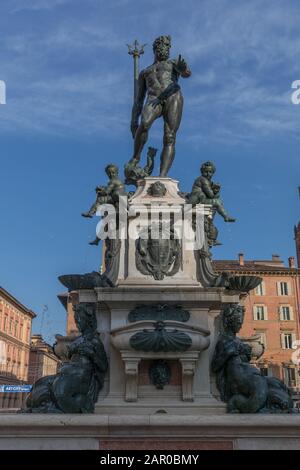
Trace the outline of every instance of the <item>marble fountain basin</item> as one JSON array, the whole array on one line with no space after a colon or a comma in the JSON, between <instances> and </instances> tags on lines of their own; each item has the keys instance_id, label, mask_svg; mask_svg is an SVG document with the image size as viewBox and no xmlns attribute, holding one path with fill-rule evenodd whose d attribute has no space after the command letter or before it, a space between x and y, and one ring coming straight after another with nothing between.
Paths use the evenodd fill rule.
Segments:
<instances>
[{"instance_id":1,"label":"marble fountain basin","mask_svg":"<svg viewBox=\"0 0 300 470\"><path fill-rule=\"evenodd\" d=\"M160 321L156 322L152 320L142 320L111 330L111 341L117 350L123 351L127 350L136 351L136 350L148 352L169 352L192 351L199 351L207 349L210 343L210 331L204 327L186 324L185 323L173 320Z\"/></svg>"}]
</instances>

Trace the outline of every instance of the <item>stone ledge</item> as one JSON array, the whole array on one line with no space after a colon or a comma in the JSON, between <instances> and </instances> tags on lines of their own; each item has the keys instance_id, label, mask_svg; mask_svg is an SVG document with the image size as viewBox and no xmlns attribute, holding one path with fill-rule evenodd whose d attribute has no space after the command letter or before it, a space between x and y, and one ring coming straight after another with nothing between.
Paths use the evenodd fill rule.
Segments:
<instances>
[{"instance_id":1,"label":"stone ledge","mask_svg":"<svg viewBox=\"0 0 300 470\"><path fill-rule=\"evenodd\" d=\"M165 414L143 415L102 415L98 414L84 415L76 414L70 415L50 414L46 415L40 414L1 414L0 429L0 435L6 434L8 430L17 429L23 433L25 429L30 429L31 434L38 434L44 429L66 433L73 432L79 428L95 435L99 435L113 433L115 428L125 427L132 432L138 432L141 427L150 433L154 427L163 434L172 430L172 434L179 434L184 430L191 428L191 432L212 435L219 433L231 434L233 430L246 435L256 433L269 433L274 436L280 434L284 431L290 431L294 436L297 431L300 439L300 414L288 415L245 414L241 415L204 415L200 416L190 415L169 415Z\"/></svg>"},{"instance_id":2,"label":"stone ledge","mask_svg":"<svg viewBox=\"0 0 300 470\"><path fill-rule=\"evenodd\" d=\"M212 415L208 416L182 415L85 415L40 415L34 414L22 415L2 414L0 425L0 450L11 449L84 449L96 450L131 449L164 450L171 449L200 450L209 449L216 450L224 448L241 449L300 449L300 415Z\"/></svg>"},{"instance_id":3,"label":"stone ledge","mask_svg":"<svg viewBox=\"0 0 300 470\"><path fill-rule=\"evenodd\" d=\"M217 287L208 289L197 286L181 286L179 289L177 285L172 286L168 285L161 284L157 286L151 285L141 286L137 287L136 285L128 286L119 286L115 289L109 288L94 288L99 302L106 302L111 305L116 304L122 305L123 302L139 303L156 302L158 298L160 304L168 301L179 303L181 302L185 305L201 302L201 307L214 307L222 305L224 303L235 303L239 302L239 295L234 291L225 291L224 288ZM95 296L94 291L91 296L91 291L81 291L81 301L86 300Z\"/></svg>"}]
</instances>

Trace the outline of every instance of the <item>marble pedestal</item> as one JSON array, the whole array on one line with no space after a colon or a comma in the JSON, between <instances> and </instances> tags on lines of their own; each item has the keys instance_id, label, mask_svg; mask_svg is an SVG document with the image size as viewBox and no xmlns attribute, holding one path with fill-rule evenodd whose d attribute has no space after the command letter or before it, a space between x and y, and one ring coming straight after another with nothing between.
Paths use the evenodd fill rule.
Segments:
<instances>
[{"instance_id":1,"label":"marble pedestal","mask_svg":"<svg viewBox=\"0 0 300 470\"><path fill-rule=\"evenodd\" d=\"M91 302L97 305L98 326L109 360L109 370L106 382L97 402L95 412L99 414L153 414L157 413L174 414L217 414L225 412L225 406L219 399L210 365L220 327L219 314L226 304L239 301L239 296L222 288L213 287L216 276L213 271L204 231L204 224L199 226L197 234L202 235L203 245L199 248L184 237L175 242L161 239L153 241L152 233L149 241L141 243L143 235L157 225L163 228L163 233L169 234L168 221L172 218L174 225L169 227L178 227L174 220L185 220L184 234L194 234L195 209L187 205L178 187L178 182L169 178L150 177L139 182L137 190L128 203L127 238L120 237L119 248L113 260L108 260L116 282L116 288L100 288L79 291L79 302ZM130 313L140 305L150 309L177 306L188 313L188 319L176 321L167 315L162 322L165 334L171 336L174 330L191 340L191 346L186 350L163 348L138 350L132 347L131 339L136 333L146 331L151 335L155 334L156 322L154 318L130 320ZM165 360L171 371L171 381L159 390L151 381L149 375L151 365L156 360ZM198 208L203 218L212 216L211 205Z\"/></svg>"},{"instance_id":2,"label":"marble pedestal","mask_svg":"<svg viewBox=\"0 0 300 470\"><path fill-rule=\"evenodd\" d=\"M168 286L163 288L159 286L123 287L115 289L99 288L94 291L80 291L79 302L96 302L98 307L98 326L109 357L109 371L105 386L100 395L95 409L95 413L128 414L153 414L157 413L178 414L214 414L225 413L225 405L219 400L214 380L210 370L210 365L219 329L219 318L220 310L224 305L238 300L236 295L226 292L221 288L200 288ZM196 337L200 330L204 343L203 349L197 344L189 350L184 352L148 352L134 351L122 343L122 332L129 336L137 330L145 329L145 322L129 322L128 315L138 304L154 305L158 302L162 304L180 305L191 314L189 320L181 325L182 331L193 332ZM142 383L139 379L139 367L144 360L162 359L178 361L180 373L177 382L166 386L160 391L148 381ZM174 323L166 321L167 327L174 328ZM115 341L117 336L119 344Z\"/></svg>"}]
</instances>

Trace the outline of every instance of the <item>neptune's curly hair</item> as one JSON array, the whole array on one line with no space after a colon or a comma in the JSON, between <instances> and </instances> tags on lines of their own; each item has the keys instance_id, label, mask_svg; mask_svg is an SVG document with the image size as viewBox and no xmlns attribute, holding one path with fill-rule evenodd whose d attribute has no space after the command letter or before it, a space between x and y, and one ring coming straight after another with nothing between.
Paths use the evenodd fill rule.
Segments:
<instances>
[{"instance_id":1,"label":"neptune's curly hair","mask_svg":"<svg viewBox=\"0 0 300 470\"><path fill-rule=\"evenodd\" d=\"M164 36L162 35L155 39L155 40L153 43L153 50L155 53L155 50L161 46L167 46L169 49L171 46L171 37L170 35Z\"/></svg>"}]
</instances>

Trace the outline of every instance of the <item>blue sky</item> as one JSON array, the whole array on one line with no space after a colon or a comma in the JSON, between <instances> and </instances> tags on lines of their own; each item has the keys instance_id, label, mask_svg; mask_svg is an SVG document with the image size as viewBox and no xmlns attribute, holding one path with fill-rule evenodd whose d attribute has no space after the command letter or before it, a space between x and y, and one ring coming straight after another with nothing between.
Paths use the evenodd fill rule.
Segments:
<instances>
[{"instance_id":1,"label":"blue sky","mask_svg":"<svg viewBox=\"0 0 300 470\"><path fill-rule=\"evenodd\" d=\"M100 267L100 250L87 244L94 237L96 222L83 219L79 214L93 203L95 185L106 182L103 168L112 161L122 166L132 155L132 142L129 127L132 98L132 60L125 45L137 38L148 45L141 60L141 68L152 63L152 41L160 34L172 34L172 56L184 55L192 70L192 78L181 82L185 100L183 120L178 136L176 161L169 176L180 179L181 190L189 190L202 162L211 159L217 164L216 180L221 182L223 198L230 213L238 218L236 224L226 224L219 218L217 222L223 246L214 249L214 258L235 258L241 250L247 258L270 258L272 253L279 253L285 260L294 253L293 226L300 218L297 191L299 182L300 107L291 103L291 83L300 78L300 22L299 2L291 0L278 1L186 0L140 0L0 0L0 80L5 80L7 87L7 105L0 105L1 173L0 284L40 315L45 304L48 308L41 331L41 316L34 321L34 332L41 332L51 341L54 333L65 330L65 312L55 296L64 290L57 280L58 274L91 271ZM161 123L155 123L148 144L161 148Z\"/></svg>"}]
</instances>

